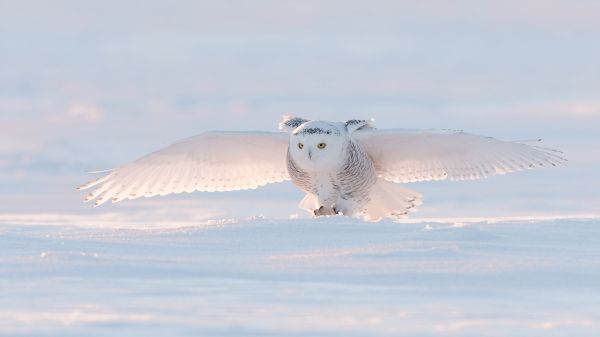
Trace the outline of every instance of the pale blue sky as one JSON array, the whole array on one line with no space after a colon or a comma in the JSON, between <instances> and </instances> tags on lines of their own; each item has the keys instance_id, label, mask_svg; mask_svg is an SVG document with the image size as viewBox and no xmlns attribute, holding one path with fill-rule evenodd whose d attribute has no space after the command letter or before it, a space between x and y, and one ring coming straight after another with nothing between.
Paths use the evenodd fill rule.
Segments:
<instances>
[{"instance_id":1,"label":"pale blue sky","mask_svg":"<svg viewBox=\"0 0 600 337\"><path fill-rule=\"evenodd\" d=\"M179 139L210 129L235 130L274 130L283 114L333 120L374 117L379 127L460 129L503 139L545 138L545 145L566 151L570 167L501 177L482 182L410 185L426 194L422 214L442 216L449 213L463 215L502 213L600 213L599 174L600 158L600 1L344 1L147 1L141 7L137 1L0 1L0 212L77 212L87 214L128 211L137 206L136 201L92 211L79 202L83 196L72 188L87 179L86 171L113 167ZM257 211L244 202L265 202L277 194L278 205L265 206L265 215L297 214L296 204L302 195L289 184L258 191L227 194L198 194L151 200L152 208L169 208L176 204L211 203L227 215L247 215Z\"/></svg>"}]
</instances>

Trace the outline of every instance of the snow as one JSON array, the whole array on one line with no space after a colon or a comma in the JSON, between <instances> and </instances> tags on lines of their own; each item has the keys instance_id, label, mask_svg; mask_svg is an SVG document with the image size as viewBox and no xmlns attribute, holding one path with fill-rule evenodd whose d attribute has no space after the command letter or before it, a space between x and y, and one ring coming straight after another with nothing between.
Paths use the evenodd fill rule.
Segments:
<instances>
[{"instance_id":1,"label":"snow","mask_svg":"<svg viewBox=\"0 0 600 337\"><path fill-rule=\"evenodd\" d=\"M341 217L317 219L256 219L151 224L124 220L121 227L114 218L108 227L105 219L84 221L84 216L66 216L11 217L5 215L0 220L0 336L427 336L598 336L600 327L600 218L540 218L414 219L399 223L385 221L374 224Z\"/></svg>"}]
</instances>

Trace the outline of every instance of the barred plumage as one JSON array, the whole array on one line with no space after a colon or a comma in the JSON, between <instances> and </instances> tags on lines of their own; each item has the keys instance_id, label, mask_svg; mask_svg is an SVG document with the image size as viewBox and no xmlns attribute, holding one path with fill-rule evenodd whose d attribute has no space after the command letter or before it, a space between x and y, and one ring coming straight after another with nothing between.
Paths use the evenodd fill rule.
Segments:
<instances>
[{"instance_id":1,"label":"barred plumage","mask_svg":"<svg viewBox=\"0 0 600 337\"><path fill-rule=\"evenodd\" d=\"M308 172L303 170L292 158L288 148L287 163L288 171L294 184L305 192L312 195L316 200L336 200L333 204L325 206L335 208L337 212L341 212L347 215L353 215L364 212L366 206L370 200L370 192L377 179L376 173L372 162L365 151L360 148L360 146L353 141L349 141L346 145L345 150L345 157L339 169L333 172L323 171ZM329 184L319 184L323 179L327 179ZM319 204L318 207L326 205Z\"/></svg>"}]
</instances>

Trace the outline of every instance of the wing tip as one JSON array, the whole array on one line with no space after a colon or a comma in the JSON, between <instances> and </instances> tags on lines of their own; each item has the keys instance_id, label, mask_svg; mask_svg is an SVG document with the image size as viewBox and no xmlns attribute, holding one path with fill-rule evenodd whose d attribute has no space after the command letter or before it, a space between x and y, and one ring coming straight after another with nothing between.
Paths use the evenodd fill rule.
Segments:
<instances>
[{"instance_id":1,"label":"wing tip","mask_svg":"<svg viewBox=\"0 0 600 337\"><path fill-rule=\"evenodd\" d=\"M75 188L79 191L81 190L85 190L92 187L97 185L105 181L111 177L112 177L115 171L115 169L111 169L109 170L90 172L88 173L103 173L110 172L110 173L101 177L97 178Z\"/></svg>"}]
</instances>

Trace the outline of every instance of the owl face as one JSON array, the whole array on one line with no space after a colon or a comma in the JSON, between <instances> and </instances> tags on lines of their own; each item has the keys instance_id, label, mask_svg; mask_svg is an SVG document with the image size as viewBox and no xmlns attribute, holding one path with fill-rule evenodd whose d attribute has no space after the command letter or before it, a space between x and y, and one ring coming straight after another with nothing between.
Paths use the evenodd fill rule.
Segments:
<instances>
[{"instance_id":1,"label":"owl face","mask_svg":"<svg viewBox=\"0 0 600 337\"><path fill-rule=\"evenodd\" d=\"M293 131L290 138L290 154L292 158L303 170L311 172L328 171L337 169L343 162L343 155L347 141L347 134L343 128L333 123L329 123L320 121L312 121L303 124Z\"/></svg>"}]
</instances>

